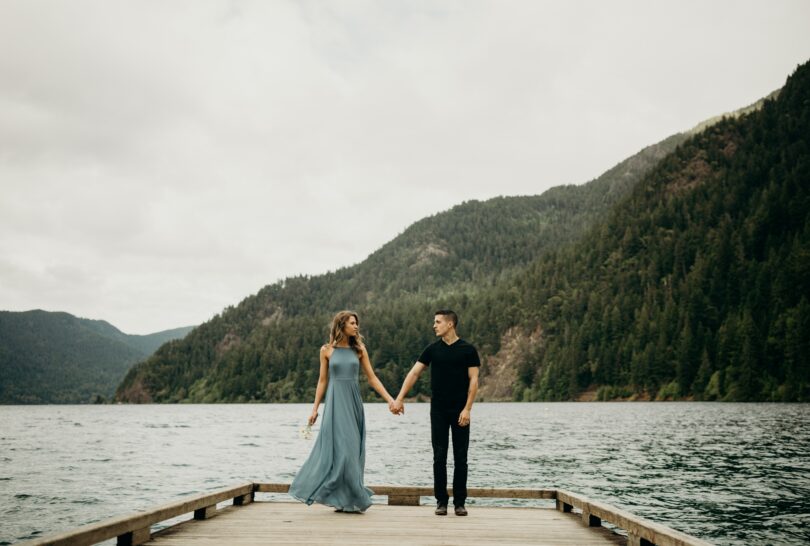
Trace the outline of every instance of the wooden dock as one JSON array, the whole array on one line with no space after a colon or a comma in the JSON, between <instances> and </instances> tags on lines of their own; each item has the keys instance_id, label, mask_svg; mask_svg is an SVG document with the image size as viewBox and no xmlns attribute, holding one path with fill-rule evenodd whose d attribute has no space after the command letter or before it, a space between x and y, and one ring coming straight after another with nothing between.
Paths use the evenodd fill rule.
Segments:
<instances>
[{"instance_id":1,"label":"wooden dock","mask_svg":"<svg viewBox=\"0 0 810 546\"><path fill-rule=\"evenodd\" d=\"M290 484L245 483L209 493L201 494L128 516L114 518L66 532L26 542L25 546L43 545L77 546L95 544L114 537L120 546L184 546L284 544L295 545L366 545L388 543L403 545L479 545L496 543L500 545L612 545L705 546L709 543L610 506L566 491L553 489L493 489L469 488L468 497L554 500L556 508L468 506L470 516L456 517L450 509L448 516L434 516L432 506L419 506L420 496L433 496L432 488L422 487L369 486L378 496L388 496L388 505L375 504L363 514L340 513L320 505L307 506L298 502L268 501L254 502L256 493L287 493ZM193 512L193 519L153 532L152 525ZM603 521L625 531L626 537L603 525ZM232 504L219 508L218 504L232 500Z\"/></svg>"},{"instance_id":2,"label":"wooden dock","mask_svg":"<svg viewBox=\"0 0 810 546\"><path fill-rule=\"evenodd\" d=\"M470 507L470 515L465 518L452 515L452 506L447 517L434 516L432 506L398 506L374 505L364 514L337 513L327 507L286 502L257 502L245 508L222 510L223 514L203 522L187 522L155 534L146 546L201 546L278 544L283 545L318 545L375 546L387 543L398 546L439 545L463 545L467 546L490 545L508 546L529 544L552 545L600 546L625 544L626 539L603 527L597 530L580 525L576 518L553 509L477 507Z\"/></svg>"}]
</instances>

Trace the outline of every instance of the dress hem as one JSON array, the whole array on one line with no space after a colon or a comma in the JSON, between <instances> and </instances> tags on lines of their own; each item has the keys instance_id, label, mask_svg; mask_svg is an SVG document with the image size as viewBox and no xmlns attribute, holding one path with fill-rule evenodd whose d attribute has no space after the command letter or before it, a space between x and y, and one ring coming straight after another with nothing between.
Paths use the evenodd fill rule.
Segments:
<instances>
[{"instance_id":1,"label":"dress hem","mask_svg":"<svg viewBox=\"0 0 810 546\"><path fill-rule=\"evenodd\" d=\"M330 507L348 513L364 513L374 503L370 503L364 509L353 505L348 507L344 506L339 506L330 502L326 502L312 498L304 498L295 494L289 493L291 497L310 506L315 503Z\"/></svg>"}]
</instances>

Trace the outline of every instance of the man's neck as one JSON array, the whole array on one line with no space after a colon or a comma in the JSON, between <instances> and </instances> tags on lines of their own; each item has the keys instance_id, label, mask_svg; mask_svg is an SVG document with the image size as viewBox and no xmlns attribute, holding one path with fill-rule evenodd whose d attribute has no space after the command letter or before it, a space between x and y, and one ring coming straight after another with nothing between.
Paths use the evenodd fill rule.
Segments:
<instances>
[{"instance_id":1,"label":"man's neck","mask_svg":"<svg viewBox=\"0 0 810 546\"><path fill-rule=\"evenodd\" d=\"M444 343L448 345L451 345L456 342L459 338L455 331L453 331L446 334L441 338Z\"/></svg>"}]
</instances>

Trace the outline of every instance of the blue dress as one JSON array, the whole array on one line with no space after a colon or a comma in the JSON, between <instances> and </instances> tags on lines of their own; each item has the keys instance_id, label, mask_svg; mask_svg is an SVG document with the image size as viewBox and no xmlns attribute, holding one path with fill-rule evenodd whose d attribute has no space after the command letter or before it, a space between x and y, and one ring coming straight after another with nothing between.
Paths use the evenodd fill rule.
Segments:
<instances>
[{"instance_id":1,"label":"blue dress","mask_svg":"<svg viewBox=\"0 0 810 546\"><path fill-rule=\"evenodd\" d=\"M348 512L364 512L371 504L372 491L364 486L365 442L365 428L364 411L358 383L359 362L357 354L350 348L335 347L329 362L329 379L324 404L321 428L310 455L293 480L289 492L291 496L309 505L315 502Z\"/></svg>"}]
</instances>

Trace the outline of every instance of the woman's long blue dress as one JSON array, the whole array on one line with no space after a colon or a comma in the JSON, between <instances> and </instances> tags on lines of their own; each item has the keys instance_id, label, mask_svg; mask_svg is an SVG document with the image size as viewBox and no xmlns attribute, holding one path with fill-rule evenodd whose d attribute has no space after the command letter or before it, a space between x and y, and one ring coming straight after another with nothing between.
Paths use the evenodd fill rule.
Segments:
<instances>
[{"instance_id":1,"label":"woman's long blue dress","mask_svg":"<svg viewBox=\"0 0 810 546\"><path fill-rule=\"evenodd\" d=\"M359 365L358 356L352 348L335 347L329 362L329 378L324 404L321 428L310 455L293 480L289 492L291 496L309 505L316 502L347 512L363 512L370 506L372 491L364 486L365 442L365 428L364 411L358 383Z\"/></svg>"}]
</instances>

